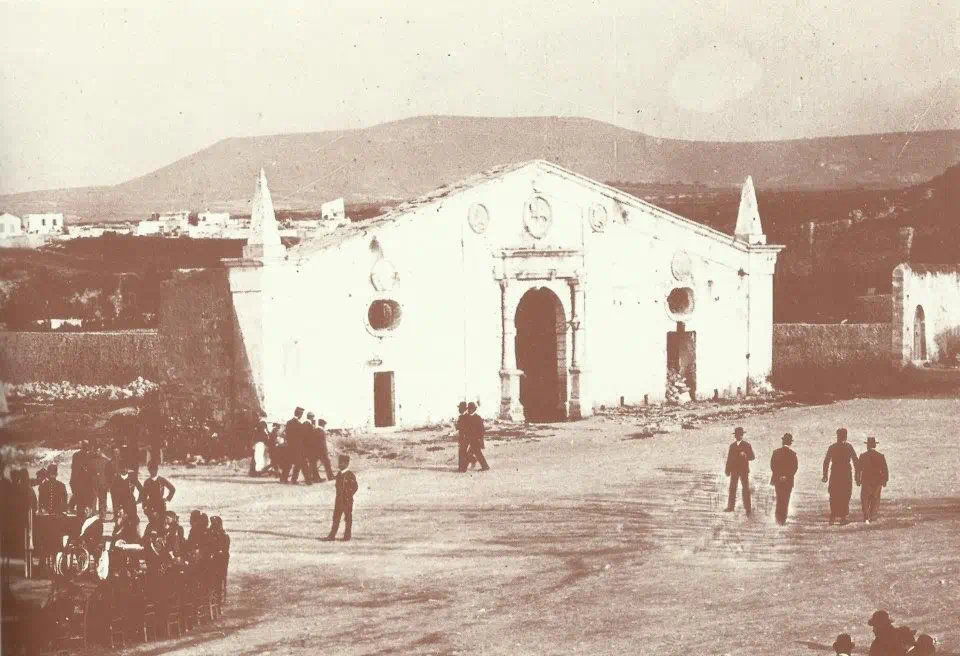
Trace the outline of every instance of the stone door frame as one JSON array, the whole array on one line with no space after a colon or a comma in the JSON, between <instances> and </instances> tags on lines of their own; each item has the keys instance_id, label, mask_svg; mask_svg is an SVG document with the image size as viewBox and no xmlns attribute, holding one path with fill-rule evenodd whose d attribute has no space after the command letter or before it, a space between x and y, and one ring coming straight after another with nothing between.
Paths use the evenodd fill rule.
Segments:
<instances>
[{"instance_id":1,"label":"stone door frame","mask_svg":"<svg viewBox=\"0 0 960 656\"><path fill-rule=\"evenodd\" d=\"M524 411L519 399L520 379L525 373L517 368L515 316L521 299L530 289L544 287L554 292L562 305L566 320L566 332L569 345L566 410L567 420L578 420L584 416L584 356L585 324L583 320L583 311L585 300L585 276L583 250L504 249L497 254L493 274L501 289L501 400L499 418L506 421L521 422L525 420Z\"/></svg>"}]
</instances>

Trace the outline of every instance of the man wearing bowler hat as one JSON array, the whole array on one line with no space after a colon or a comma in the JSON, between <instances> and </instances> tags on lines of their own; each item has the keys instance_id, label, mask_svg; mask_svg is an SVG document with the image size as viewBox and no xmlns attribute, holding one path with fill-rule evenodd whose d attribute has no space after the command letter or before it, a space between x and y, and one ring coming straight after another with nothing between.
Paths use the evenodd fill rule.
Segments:
<instances>
[{"instance_id":1,"label":"man wearing bowler hat","mask_svg":"<svg viewBox=\"0 0 960 656\"><path fill-rule=\"evenodd\" d=\"M776 502L775 518L778 524L785 525L795 476L798 469L798 459L796 454L790 447L793 440L791 433L785 433L782 438L782 447L773 451L770 463L771 474L771 485L775 486Z\"/></svg>"},{"instance_id":2,"label":"man wearing bowler hat","mask_svg":"<svg viewBox=\"0 0 960 656\"><path fill-rule=\"evenodd\" d=\"M749 482L749 462L755 459L751 445L742 438L746 431L741 427L736 427L734 431L734 441L729 447L725 470L726 475L730 478L728 502L725 512L733 512L735 507L737 486L739 481L742 487L742 496L744 508L748 517L751 513L751 496Z\"/></svg>"},{"instance_id":3,"label":"man wearing bowler hat","mask_svg":"<svg viewBox=\"0 0 960 656\"><path fill-rule=\"evenodd\" d=\"M854 476L854 470L859 470L858 457L854 449L847 441L847 428L839 428L836 433L836 442L829 447L823 462L823 482L828 483L828 491L830 499L830 525L839 520L841 524L846 524L849 511L849 504L852 491Z\"/></svg>"},{"instance_id":4,"label":"man wearing bowler hat","mask_svg":"<svg viewBox=\"0 0 960 656\"><path fill-rule=\"evenodd\" d=\"M886 486L889 477L887 464L884 455L877 451L876 447L878 443L875 437L871 436L866 441L867 451L860 456L859 465L856 482L861 488L861 502L863 515L865 523L870 524L874 521L881 494L881 489Z\"/></svg>"},{"instance_id":5,"label":"man wearing bowler hat","mask_svg":"<svg viewBox=\"0 0 960 656\"><path fill-rule=\"evenodd\" d=\"M850 656L855 646L849 634L844 633L839 634L832 646L837 656Z\"/></svg>"},{"instance_id":6,"label":"man wearing bowler hat","mask_svg":"<svg viewBox=\"0 0 960 656\"><path fill-rule=\"evenodd\" d=\"M873 613L867 624L872 627L875 638L872 643L869 652L869 656L899 656L904 653L891 619L886 610L879 610Z\"/></svg>"}]
</instances>

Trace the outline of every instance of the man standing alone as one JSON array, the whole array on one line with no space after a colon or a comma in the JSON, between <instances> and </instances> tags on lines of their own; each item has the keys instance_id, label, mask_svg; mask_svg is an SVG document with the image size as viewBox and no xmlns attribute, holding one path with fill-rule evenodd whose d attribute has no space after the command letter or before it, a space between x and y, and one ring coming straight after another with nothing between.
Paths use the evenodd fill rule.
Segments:
<instances>
[{"instance_id":1,"label":"man standing alone","mask_svg":"<svg viewBox=\"0 0 960 656\"><path fill-rule=\"evenodd\" d=\"M324 541L333 541L336 537L342 517L345 521L344 541L351 540L353 502L354 496L358 489L358 482L353 472L349 471L350 458L346 455L340 455L338 459L339 471L336 477L336 492L333 519L331 530Z\"/></svg>"},{"instance_id":2,"label":"man standing alone","mask_svg":"<svg viewBox=\"0 0 960 656\"><path fill-rule=\"evenodd\" d=\"M458 471L462 473L466 472L467 468L467 460L468 444L467 427L468 421L464 420L467 416L467 403L462 401L458 405L458 418L455 424L458 434Z\"/></svg>"},{"instance_id":3,"label":"man standing alone","mask_svg":"<svg viewBox=\"0 0 960 656\"><path fill-rule=\"evenodd\" d=\"M823 464L823 483L829 483L828 488L830 499L830 525L839 520L841 524L846 524L849 511L849 504L852 491L854 476L854 469L858 470L858 458L854 449L847 441L847 428L839 428L836 434L836 442L828 448Z\"/></svg>"},{"instance_id":4,"label":"man standing alone","mask_svg":"<svg viewBox=\"0 0 960 656\"><path fill-rule=\"evenodd\" d=\"M860 457L859 464L859 470L857 474L857 485L861 487L861 500L863 516L866 523L870 524L874 520L880 498L882 487L886 486L889 477L887 464L884 455L876 451L877 441L874 436L869 436L866 442L867 452Z\"/></svg>"},{"instance_id":5,"label":"man standing alone","mask_svg":"<svg viewBox=\"0 0 960 656\"><path fill-rule=\"evenodd\" d=\"M728 505L724 512L733 512L735 508L738 480L741 484L743 504L747 515L751 515L752 510L751 503L751 495L749 483L749 462L755 459L751 445L742 438L746 431L741 427L736 427L734 433L734 442L729 447L725 470L726 474L730 479L728 498Z\"/></svg>"},{"instance_id":6,"label":"man standing alone","mask_svg":"<svg viewBox=\"0 0 960 656\"><path fill-rule=\"evenodd\" d=\"M782 438L782 447L774 451L771 457L770 468L772 473L771 484L775 486L776 502L775 518L778 524L785 525L795 476L798 469L798 459L796 454L790 447L793 440L791 433L785 433Z\"/></svg>"}]
</instances>

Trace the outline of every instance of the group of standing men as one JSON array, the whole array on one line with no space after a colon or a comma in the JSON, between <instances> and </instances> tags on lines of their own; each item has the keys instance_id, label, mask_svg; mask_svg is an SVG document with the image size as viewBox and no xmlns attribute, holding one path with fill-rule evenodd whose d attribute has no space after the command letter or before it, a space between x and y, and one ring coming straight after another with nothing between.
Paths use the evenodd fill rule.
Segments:
<instances>
[{"instance_id":1,"label":"group of standing men","mask_svg":"<svg viewBox=\"0 0 960 656\"><path fill-rule=\"evenodd\" d=\"M861 502L864 521L869 524L875 521L882 488L888 484L889 474L885 456L876 450L878 442L872 435L865 442L867 449L860 457L847 441L847 428L839 428L836 434L836 442L829 447L823 462L823 482L827 483L830 500L830 523L848 524L849 505L854 481L861 489ZM793 436L786 432L782 438L783 446L773 452L770 463L771 483L775 488L776 500L775 516L778 524L785 524L796 473L798 469L798 458L792 448ZM743 439L745 432L741 426L734 430L734 441L729 447L726 464L726 474L730 479L726 513L735 509L737 485L741 484L743 503L747 516L752 512L749 479L749 462L755 459L751 445Z\"/></svg>"},{"instance_id":2,"label":"group of standing men","mask_svg":"<svg viewBox=\"0 0 960 656\"><path fill-rule=\"evenodd\" d=\"M282 432L271 431L266 420L266 414L262 412L253 437L253 452L249 472L250 476L263 475L273 468L279 475L281 483L296 484L302 472L305 483L310 485L316 482L326 482L334 479L325 432L326 420L316 418L314 412L307 412L304 418L304 408L297 407L292 418L287 421ZM321 478L318 463L322 463L326 476L325 480ZM269 466L266 458L269 454Z\"/></svg>"},{"instance_id":3,"label":"group of standing men","mask_svg":"<svg viewBox=\"0 0 960 656\"><path fill-rule=\"evenodd\" d=\"M485 430L483 419L476 412L478 406L474 403L460 402L458 406L459 415L455 425L458 432L458 469L462 474L475 464L479 464L482 471L488 471L490 468L483 454L484 446L484 434Z\"/></svg>"}]
</instances>

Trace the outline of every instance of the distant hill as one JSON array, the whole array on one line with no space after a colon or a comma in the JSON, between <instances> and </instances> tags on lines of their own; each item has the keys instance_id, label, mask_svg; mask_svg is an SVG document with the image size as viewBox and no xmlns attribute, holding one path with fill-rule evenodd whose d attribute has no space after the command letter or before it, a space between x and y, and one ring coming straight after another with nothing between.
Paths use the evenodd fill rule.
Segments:
<instances>
[{"instance_id":1,"label":"distant hill","mask_svg":"<svg viewBox=\"0 0 960 656\"><path fill-rule=\"evenodd\" d=\"M547 159L597 180L623 184L680 183L727 187L738 186L749 173L760 189L790 189L891 188L908 186L932 178L960 160L960 130L866 135L769 142L698 142L662 139L589 119L548 117L482 118L435 116L414 118L357 130L227 139L147 175L113 186L24 193L0 197L0 209L16 213L57 210L95 220L145 217L152 212L177 209L246 211L260 165L266 169L276 207L283 209L317 209L320 202L342 196L350 203L403 200L500 164L539 158Z\"/></svg>"}]
</instances>

